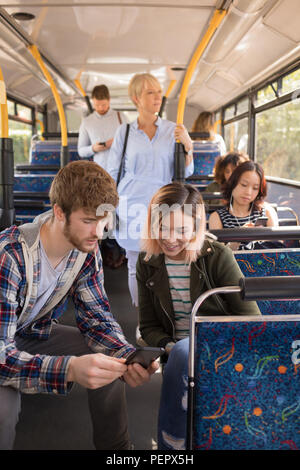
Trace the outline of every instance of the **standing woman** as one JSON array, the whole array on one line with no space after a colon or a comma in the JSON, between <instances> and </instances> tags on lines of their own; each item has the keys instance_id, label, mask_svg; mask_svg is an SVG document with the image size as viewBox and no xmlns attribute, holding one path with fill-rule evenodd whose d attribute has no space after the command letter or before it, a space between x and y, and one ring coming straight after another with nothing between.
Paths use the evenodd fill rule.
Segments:
<instances>
[{"instance_id":1,"label":"standing woman","mask_svg":"<svg viewBox=\"0 0 300 470\"><path fill-rule=\"evenodd\" d=\"M185 177L190 176L193 172L193 145L187 131L183 125L177 125L170 121L161 119L158 115L162 101L162 89L157 79L151 74L146 73L135 75L131 80L129 86L129 95L138 110L138 118L130 126L124 158L124 164L121 179L118 188L120 199L118 210L119 226L116 232L116 239L120 246L125 248L128 261L128 276L129 288L133 304L138 306L136 276L136 263L140 249L139 245L141 230L146 218L148 204L153 194L162 186L171 182L174 175L174 162L175 140L179 140L183 144L186 153L185 160ZM113 178L117 179L125 143L126 125L121 125L117 131L110 152L107 170Z\"/></svg>"}]
</instances>

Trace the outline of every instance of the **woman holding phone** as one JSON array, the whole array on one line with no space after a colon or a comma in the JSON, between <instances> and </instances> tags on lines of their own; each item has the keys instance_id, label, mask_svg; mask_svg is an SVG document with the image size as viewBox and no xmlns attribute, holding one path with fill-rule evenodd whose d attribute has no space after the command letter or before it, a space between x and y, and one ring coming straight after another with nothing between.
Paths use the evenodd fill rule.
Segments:
<instances>
[{"instance_id":1,"label":"woman holding phone","mask_svg":"<svg viewBox=\"0 0 300 470\"><path fill-rule=\"evenodd\" d=\"M212 230L227 228L246 227L254 227L260 218L266 221L260 225L271 227L278 226L278 218L275 209L264 201L267 194L267 184L264 175L263 168L259 164L249 160L237 166L224 186L223 194L226 201L226 206L219 209L211 214L209 220L209 229ZM241 242L243 243L230 243L231 249L243 249L252 248L252 243Z\"/></svg>"},{"instance_id":2,"label":"woman holding phone","mask_svg":"<svg viewBox=\"0 0 300 470\"><path fill-rule=\"evenodd\" d=\"M150 346L164 347L169 356L164 372L159 418L158 444L160 449L179 449L185 437L186 415L186 408L181 405L186 391L187 380L189 320L192 307L199 295L211 288L238 284L242 274L231 250L222 244L206 238L205 233L206 220L204 206L200 192L190 184L172 183L161 188L155 193L149 205L147 218L141 243L142 249L137 262L137 277L139 300L140 329L143 340ZM260 315L256 302L243 302L237 293L226 295L226 299L217 295L210 296L201 306L198 315Z\"/></svg>"}]
</instances>

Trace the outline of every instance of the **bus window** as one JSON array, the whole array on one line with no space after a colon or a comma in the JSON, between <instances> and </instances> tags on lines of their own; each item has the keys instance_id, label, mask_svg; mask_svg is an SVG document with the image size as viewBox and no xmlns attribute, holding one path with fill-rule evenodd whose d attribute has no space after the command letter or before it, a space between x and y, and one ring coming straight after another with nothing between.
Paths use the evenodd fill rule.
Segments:
<instances>
[{"instance_id":1,"label":"bus window","mask_svg":"<svg viewBox=\"0 0 300 470\"><path fill-rule=\"evenodd\" d=\"M17 104L17 116L22 119L30 121L32 120L32 109L22 105L18 103Z\"/></svg>"},{"instance_id":2,"label":"bus window","mask_svg":"<svg viewBox=\"0 0 300 470\"><path fill-rule=\"evenodd\" d=\"M245 98L241 100L237 103L237 115L244 114L242 113L248 112L249 105L249 101L247 96L246 98Z\"/></svg>"},{"instance_id":3,"label":"bus window","mask_svg":"<svg viewBox=\"0 0 300 470\"><path fill-rule=\"evenodd\" d=\"M7 100L7 104L8 114L13 115L15 115L15 103L13 101L9 100Z\"/></svg>"},{"instance_id":4,"label":"bus window","mask_svg":"<svg viewBox=\"0 0 300 470\"><path fill-rule=\"evenodd\" d=\"M296 180L300 180L299 154L300 150L300 121L299 117L300 109L300 100L293 101L257 114L256 119L256 161L263 165L266 175L273 176Z\"/></svg>"},{"instance_id":5,"label":"bus window","mask_svg":"<svg viewBox=\"0 0 300 470\"><path fill-rule=\"evenodd\" d=\"M32 135L32 125L22 122L15 121L9 118L9 137L13 138L14 160L14 165L21 163L28 163L29 159L30 147Z\"/></svg>"},{"instance_id":6,"label":"bus window","mask_svg":"<svg viewBox=\"0 0 300 470\"><path fill-rule=\"evenodd\" d=\"M275 95L274 89L276 90L277 88L277 84L275 81L273 84L274 90L270 84L266 87L258 91L257 94L255 102L255 106L257 107L262 105L275 99L276 97L276 93Z\"/></svg>"},{"instance_id":7,"label":"bus window","mask_svg":"<svg viewBox=\"0 0 300 470\"><path fill-rule=\"evenodd\" d=\"M299 69L289 74L282 78L282 94L285 94L293 91L300 88L300 69Z\"/></svg>"},{"instance_id":8,"label":"bus window","mask_svg":"<svg viewBox=\"0 0 300 470\"><path fill-rule=\"evenodd\" d=\"M224 138L226 145L227 151L232 151L236 150L241 152L248 153L248 118L243 118L243 119L230 123L224 126Z\"/></svg>"}]
</instances>

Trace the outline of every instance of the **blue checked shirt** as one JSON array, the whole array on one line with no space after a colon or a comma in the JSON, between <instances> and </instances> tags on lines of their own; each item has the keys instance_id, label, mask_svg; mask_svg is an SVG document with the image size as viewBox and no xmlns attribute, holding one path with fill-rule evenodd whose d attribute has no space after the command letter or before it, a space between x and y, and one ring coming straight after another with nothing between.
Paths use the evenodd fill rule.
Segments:
<instances>
[{"instance_id":1,"label":"blue checked shirt","mask_svg":"<svg viewBox=\"0 0 300 470\"><path fill-rule=\"evenodd\" d=\"M31 324L22 327L23 319L30 315L31 309L35 303L40 272L40 251L38 247L33 251L32 287L30 297L24 314L24 308L28 286L26 275L25 261L18 227L14 226L0 233L0 385L10 386L25 393L53 393L66 394L73 384L66 381L69 360L71 356L58 356L32 355L26 352L18 350L14 339L16 334L39 339L47 339L50 333L52 321L62 316L63 306L69 294L72 298L75 305L76 322L80 331L84 335L88 345L94 352L103 352L116 357L125 357L136 349L127 342L120 326L111 314L108 299L104 290L102 261L99 247L96 253L87 254L84 262L71 287L64 297L55 304L55 299L72 273L72 269L80 252L74 249L69 256L65 270L58 283L45 305ZM43 314L52 301L54 308Z\"/></svg>"}]
</instances>

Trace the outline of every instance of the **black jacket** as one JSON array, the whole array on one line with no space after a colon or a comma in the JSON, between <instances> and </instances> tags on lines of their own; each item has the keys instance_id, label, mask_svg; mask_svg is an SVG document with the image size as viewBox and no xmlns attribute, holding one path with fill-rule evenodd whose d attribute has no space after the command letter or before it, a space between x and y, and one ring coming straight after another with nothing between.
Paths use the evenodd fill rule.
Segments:
<instances>
[{"instance_id":1,"label":"black jacket","mask_svg":"<svg viewBox=\"0 0 300 470\"><path fill-rule=\"evenodd\" d=\"M145 253L140 253L137 263L137 278L139 298L139 316L141 335L145 342L150 346L159 346L164 347L169 341L176 341L175 326L175 319L166 266L164 260L164 255L152 256L148 261L144 261ZM226 286L237 286L241 277L243 276L231 250L218 242L205 240L201 253L197 260L191 264L190 291L192 304L194 304L199 295L212 288ZM199 309L199 314L212 316L225 315L261 315L256 302L250 301L242 301L238 293L223 295L213 295L207 298Z\"/></svg>"}]
</instances>

